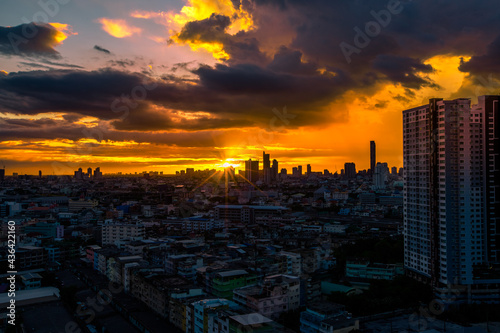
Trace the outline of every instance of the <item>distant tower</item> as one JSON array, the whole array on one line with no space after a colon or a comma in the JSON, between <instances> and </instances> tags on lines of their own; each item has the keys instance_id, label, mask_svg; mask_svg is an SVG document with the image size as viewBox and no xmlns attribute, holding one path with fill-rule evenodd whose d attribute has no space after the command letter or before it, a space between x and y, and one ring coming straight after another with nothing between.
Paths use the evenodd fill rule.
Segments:
<instances>
[{"instance_id":1,"label":"distant tower","mask_svg":"<svg viewBox=\"0 0 500 333\"><path fill-rule=\"evenodd\" d=\"M264 150L263 153L263 173L264 181L267 185L268 184L271 182L272 175L271 177L271 169L270 158L270 154L266 154Z\"/></svg>"},{"instance_id":2,"label":"distant tower","mask_svg":"<svg viewBox=\"0 0 500 333\"><path fill-rule=\"evenodd\" d=\"M272 180L278 180L278 171L279 173L278 165L278 161L275 159L273 159L272 167L271 168L272 176Z\"/></svg>"},{"instance_id":3,"label":"distant tower","mask_svg":"<svg viewBox=\"0 0 500 333\"><path fill-rule=\"evenodd\" d=\"M352 179L356 178L356 170L355 163L345 163L344 168L344 173L347 179Z\"/></svg>"},{"instance_id":4,"label":"distant tower","mask_svg":"<svg viewBox=\"0 0 500 333\"><path fill-rule=\"evenodd\" d=\"M311 173L311 164L307 164L307 175L308 177Z\"/></svg>"},{"instance_id":5,"label":"distant tower","mask_svg":"<svg viewBox=\"0 0 500 333\"><path fill-rule=\"evenodd\" d=\"M250 159L247 161L245 161L245 176L247 180L253 183L254 183L258 180L259 174L259 161L253 161Z\"/></svg>"},{"instance_id":6,"label":"distant tower","mask_svg":"<svg viewBox=\"0 0 500 333\"><path fill-rule=\"evenodd\" d=\"M43 171L39 170L39 178L42 178L42 172Z\"/></svg>"},{"instance_id":7,"label":"distant tower","mask_svg":"<svg viewBox=\"0 0 500 333\"><path fill-rule=\"evenodd\" d=\"M374 175L376 164L376 146L375 141L370 141L370 169L371 175Z\"/></svg>"},{"instance_id":8,"label":"distant tower","mask_svg":"<svg viewBox=\"0 0 500 333\"><path fill-rule=\"evenodd\" d=\"M382 163L378 162L375 168L373 179L374 187L377 189L384 189L386 185L388 175L389 171L387 163Z\"/></svg>"}]
</instances>

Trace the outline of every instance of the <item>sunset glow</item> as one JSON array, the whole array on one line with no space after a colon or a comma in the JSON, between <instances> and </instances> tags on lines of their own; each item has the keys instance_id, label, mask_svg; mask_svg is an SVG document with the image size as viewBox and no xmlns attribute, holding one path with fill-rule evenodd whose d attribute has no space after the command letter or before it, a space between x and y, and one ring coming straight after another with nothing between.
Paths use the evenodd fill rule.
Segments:
<instances>
[{"instance_id":1,"label":"sunset glow","mask_svg":"<svg viewBox=\"0 0 500 333\"><path fill-rule=\"evenodd\" d=\"M489 57L488 45L495 39L491 33L482 34L482 47L472 47L479 37L472 32L443 44L413 47L413 38L399 35L396 27L409 19L404 10L364 49L351 55L352 63L348 63L338 46L341 42L352 43L353 28L365 20L363 12L370 13L371 7L351 13L353 26L337 26L334 19L324 23L328 33L309 23L323 16L323 10L291 3L281 6L251 1L242 3L229 0L179 0L175 7L165 4L125 7L121 10L94 4L95 13L84 13L74 4L69 4L57 18L58 22L42 27L35 44L28 44L21 54L6 56L2 61L0 93L3 101L0 110L2 131L0 156L9 170L30 173L40 169L50 174L54 172L48 161L67 163L66 174L76 167L101 165L106 172L149 170L162 171L169 174L184 168L206 169L245 168L241 161L262 158L262 150L270 151L282 169L310 163L315 171L340 172L345 162L353 161L360 170L369 168L369 141L376 141L380 160L397 167L402 166L402 147L401 110L426 103L429 98L439 96L444 98L471 97L474 103L479 94L496 93L499 78L495 74L473 69L479 56ZM389 54L377 45L385 38L392 38L397 45L397 52ZM324 4L332 17L340 19L334 4ZM93 27L80 25L79 15L87 15L86 22L93 22ZM21 23L9 18L4 21L12 28Z\"/></svg>"}]
</instances>

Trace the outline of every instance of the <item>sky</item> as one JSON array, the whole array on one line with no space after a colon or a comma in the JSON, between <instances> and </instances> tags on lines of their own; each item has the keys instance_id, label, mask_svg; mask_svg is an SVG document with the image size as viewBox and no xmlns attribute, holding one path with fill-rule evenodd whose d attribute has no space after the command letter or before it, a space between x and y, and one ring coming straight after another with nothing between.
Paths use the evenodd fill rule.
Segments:
<instances>
[{"instance_id":1,"label":"sky","mask_svg":"<svg viewBox=\"0 0 500 333\"><path fill-rule=\"evenodd\" d=\"M340 171L345 162L355 162L358 170L369 169L369 141L374 140L377 146L377 161L402 167L402 111L426 103L430 97L448 98L469 97L475 104L479 95L499 93L500 83L500 10L496 1L442 0L364 0L342 1L320 0L87 0L3 0L0 4L0 167L5 165L6 173L33 174L72 174L75 169L100 166L103 173L120 172L162 171L168 174L189 167L197 169L216 168L229 164L244 167L242 161L250 158L262 160L263 149L291 173L292 166L311 164L313 171Z\"/></svg>"}]
</instances>

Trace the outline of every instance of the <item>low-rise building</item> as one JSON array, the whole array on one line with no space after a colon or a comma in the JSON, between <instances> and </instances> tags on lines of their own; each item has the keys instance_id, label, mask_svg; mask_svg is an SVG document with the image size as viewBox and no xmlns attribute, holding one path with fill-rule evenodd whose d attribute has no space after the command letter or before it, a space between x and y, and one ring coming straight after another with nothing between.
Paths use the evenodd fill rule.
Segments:
<instances>
[{"instance_id":1,"label":"low-rise building","mask_svg":"<svg viewBox=\"0 0 500 333\"><path fill-rule=\"evenodd\" d=\"M348 260L346 264L346 277L352 280L393 280L396 276L404 274L403 264L393 264L371 263L368 260L358 259L356 260Z\"/></svg>"},{"instance_id":2,"label":"low-rise building","mask_svg":"<svg viewBox=\"0 0 500 333\"><path fill-rule=\"evenodd\" d=\"M333 303L321 302L323 303L314 303L307 306L306 310L301 313L300 318L300 333L338 333L351 332L352 330L359 329L359 321L351 319L351 315L346 312L344 305Z\"/></svg>"},{"instance_id":3,"label":"low-rise building","mask_svg":"<svg viewBox=\"0 0 500 333\"><path fill-rule=\"evenodd\" d=\"M248 286L234 290L233 300L237 303L250 309L260 314L273 319L277 319L283 313L292 310L298 309L300 305L300 279L296 277L284 275L276 275L274 276L266 277L261 285L256 285Z\"/></svg>"},{"instance_id":4,"label":"low-rise building","mask_svg":"<svg viewBox=\"0 0 500 333\"><path fill-rule=\"evenodd\" d=\"M118 247L122 247L125 240L140 240L144 238L145 232L145 226L141 223L133 224L111 223L107 223L102 226L102 245L115 245Z\"/></svg>"},{"instance_id":5,"label":"low-rise building","mask_svg":"<svg viewBox=\"0 0 500 333\"><path fill-rule=\"evenodd\" d=\"M245 270L232 270L228 271L223 271L215 273L215 274L211 280L210 287L210 292L217 297L221 298L232 299L233 295L233 290L249 285L255 284L257 281L257 277L249 273Z\"/></svg>"}]
</instances>

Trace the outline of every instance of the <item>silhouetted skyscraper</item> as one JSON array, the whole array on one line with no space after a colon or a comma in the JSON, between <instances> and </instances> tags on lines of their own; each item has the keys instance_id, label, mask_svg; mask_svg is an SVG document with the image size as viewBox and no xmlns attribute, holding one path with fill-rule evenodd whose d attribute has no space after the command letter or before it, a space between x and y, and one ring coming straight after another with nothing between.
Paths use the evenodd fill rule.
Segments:
<instances>
[{"instance_id":1,"label":"silhouetted skyscraper","mask_svg":"<svg viewBox=\"0 0 500 333\"><path fill-rule=\"evenodd\" d=\"M376 164L376 146L375 141L370 141L370 169L371 175L374 175Z\"/></svg>"},{"instance_id":2,"label":"silhouetted skyscraper","mask_svg":"<svg viewBox=\"0 0 500 333\"><path fill-rule=\"evenodd\" d=\"M94 171L94 178L97 179L101 178L102 176L102 172L100 171L100 167L97 167Z\"/></svg>"},{"instance_id":3,"label":"silhouetted skyscraper","mask_svg":"<svg viewBox=\"0 0 500 333\"><path fill-rule=\"evenodd\" d=\"M311 169L311 165L309 164L307 164L307 176L309 176L310 175L312 170Z\"/></svg>"},{"instance_id":4,"label":"silhouetted skyscraper","mask_svg":"<svg viewBox=\"0 0 500 333\"><path fill-rule=\"evenodd\" d=\"M355 163L345 163L344 168L344 173L346 178L348 179L352 179L356 178L356 170Z\"/></svg>"},{"instance_id":5,"label":"silhouetted skyscraper","mask_svg":"<svg viewBox=\"0 0 500 333\"><path fill-rule=\"evenodd\" d=\"M271 167L272 173L272 177L271 177L273 181L274 181L278 180L278 171L279 173L278 165L278 161L275 159L273 159L272 168Z\"/></svg>"},{"instance_id":6,"label":"silhouetted skyscraper","mask_svg":"<svg viewBox=\"0 0 500 333\"><path fill-rule=\"evenodd\" d=\"M270 158L270 154L266 154L264 150L263 152L263 173L264 181L267 185L268 184L270 183L272 179L271 172Z\"/></svg>"},{"instance_id":7,"label":"silhouetted skyscraper","mask_svg":"<svg viewBox=\"0 0 500 333\"><path fill-rule=\"evenodd\" d=\"M253 161L250 159L247 161L245 161L245 176L247 180L253 183L257 182L259 178L259 161Z\"/></svg>"},{"instance_id":8,"label":"silhouetted skyscraper","mask_svg":"<svg viewBox=\"0 0 500 333\"><path fill-rule=\"evenodd\" d=\"M6 169L2 168L0 170L0 181L3 181L5 178L5 170Z\"/></svg>"}]
</instances>

